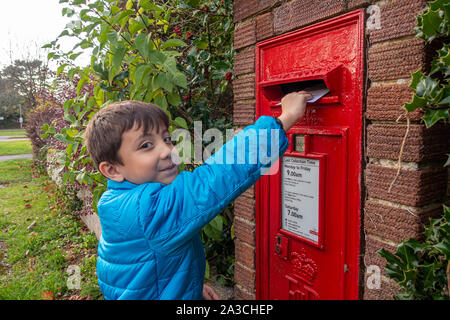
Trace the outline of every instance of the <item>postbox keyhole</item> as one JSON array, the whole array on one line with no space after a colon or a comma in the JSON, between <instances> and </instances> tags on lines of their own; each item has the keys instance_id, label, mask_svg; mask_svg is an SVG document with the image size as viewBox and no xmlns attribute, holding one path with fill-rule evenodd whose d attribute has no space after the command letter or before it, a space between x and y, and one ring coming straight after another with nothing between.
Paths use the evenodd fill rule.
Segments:
<instances>
[{"instance_id":1,"label":"postbox keyhole","mask_svg":"<svg viewBox=\"0 0 450 320\"><path fill-rule=\"evenodd\" d=\"M277 244L275 250L278 254L281 254L281 243L282 241L281 236L277 236Z\"/></svg>"},{"instance_id":2,"label":"postbox keyhole","mask_svg":"<svg viewBox=\"0 0 450 320\"><path fill-rule=\"evenodd\" d=\"M287 260L288 256L288 238L285 237L281 235L277 235L275 238L276 242L275 247L275 254L279 255L277 256L284 260Z\"/></svg>"}]
</instances>

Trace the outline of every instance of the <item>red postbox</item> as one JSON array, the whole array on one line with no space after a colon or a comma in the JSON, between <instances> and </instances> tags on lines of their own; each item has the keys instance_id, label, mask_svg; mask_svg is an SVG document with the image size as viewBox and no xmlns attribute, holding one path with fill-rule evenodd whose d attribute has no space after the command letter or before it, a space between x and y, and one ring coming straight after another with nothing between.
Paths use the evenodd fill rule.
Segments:
<instances>
[{"instance_id":1,"label":"red postbox","mask_svg":"<svg viewBox=\"0 0 450 320\"><path fill-rule=\"evenodd\" d=\"M316 85L326 86L330 92L314 103L308 103L304 118L286 133L290 142L290 147L274 167L272 174L262 177L256 185L256 204L257 270L256 291L258 299L358 299L361 195L363 73L364 41L364 10L359 10L259 43L256 47L256 103L257 115L279 116L281 112L280 99L289 92L301 90Z\"/></svg>"}]
</instances>

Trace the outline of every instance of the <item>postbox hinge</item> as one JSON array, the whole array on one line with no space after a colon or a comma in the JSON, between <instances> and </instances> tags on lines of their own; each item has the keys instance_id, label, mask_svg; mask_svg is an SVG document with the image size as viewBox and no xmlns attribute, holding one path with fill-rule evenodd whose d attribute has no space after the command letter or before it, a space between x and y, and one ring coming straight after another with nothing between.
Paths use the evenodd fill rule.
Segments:
<instances>
[{"instance_id":1,"label":"postbox hinge","mask_svg":"<svg viewBox=\"0 0 450 320\"><path fill-rule=\"evenodd\" d=\"M344 272L348 272L349 270L348 266L346 265L348 264L344 264Z\"/></svg>"}]
</instances>

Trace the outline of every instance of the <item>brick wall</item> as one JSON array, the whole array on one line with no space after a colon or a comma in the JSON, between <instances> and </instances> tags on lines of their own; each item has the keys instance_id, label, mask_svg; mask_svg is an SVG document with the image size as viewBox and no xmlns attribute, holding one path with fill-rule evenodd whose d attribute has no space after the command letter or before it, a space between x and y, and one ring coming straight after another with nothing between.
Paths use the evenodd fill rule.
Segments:
<instances>
[{"instance_id":1,"label":"brick wall","mask_svg":"<svg viewBox=\"0 0 450 320\"><path fill-rule=\"evenodd\" d=\"M422 67L426 69L430 61L431 48L427 48L421 40L415 38L413 29L416 23L416 16L426 4L426 0L385 0L381 1L359 0L235 0L234 10L235 24L235 43L234 122L242 127L255 122L255 44L260 41L334 17L359 8L366 8L367 15L366 44L366 80L364 113L365 119L364 181L361 220L362 248L361 275L365 275L365 268L370 265L378 265L382 271L381 288L369 290L364 284L365 278L361 277L361 298L366 299L391 299L398 289L395 283L385 276L384 260L375 252L381 248L394 251L398 242L411 237L420 239L424 223L441 213L440 203L448 183L448 172L442 167L445 153L449 153L450 130L441 124L427 130L420 120L421 115L418 111L410 115L411 124L408 138L404 147L402 170L390 192L388 188L397 171L396 165L401 143L406 129L405 117L400 118L403 103L410 100L412 92L408 87L411 73ZM235 201L236 262L235 267L235 298L240 299L255 299L256 252L255 215L255 193L252 187ZM374 29L368 24L376 22L373 18L378 8L381 29Z\"/></svg>"}]
</instances>

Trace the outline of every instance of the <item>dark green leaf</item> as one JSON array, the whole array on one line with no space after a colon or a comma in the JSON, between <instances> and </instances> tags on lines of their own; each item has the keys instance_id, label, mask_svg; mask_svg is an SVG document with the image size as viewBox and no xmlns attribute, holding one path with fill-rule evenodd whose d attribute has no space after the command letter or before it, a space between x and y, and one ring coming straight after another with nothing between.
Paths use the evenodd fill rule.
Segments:
<instances>
[{"instance_id":1,"label":"dark green leaf","mask_svg":"<svg viewBox=\"0 0 450 320\"><path fill-rule=\"evenodd\" d=\"M405 109L409 112L412 112L417 109L423 107L427 105L427 100L423 98L419 97L415 94L413 95L413 99L411 102L407 103L404 104Z\"/></svg>"},{"instance_id":2,"label":"dark green leaf","mask_svg":"<svg viewBox=\"0 0 450 320\"><path fill-rule=\"evenodd\" d=\"M449 117L449 109L434 110L428 109L427 109L423 117L423 119L425 123L427 128L431 127L432 126L437 122L442 119L448 119Z\"/></svg>"}]
</instances>

